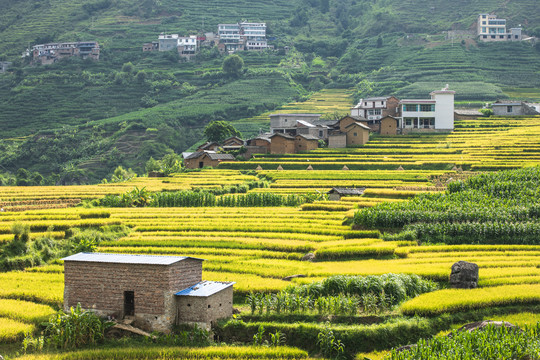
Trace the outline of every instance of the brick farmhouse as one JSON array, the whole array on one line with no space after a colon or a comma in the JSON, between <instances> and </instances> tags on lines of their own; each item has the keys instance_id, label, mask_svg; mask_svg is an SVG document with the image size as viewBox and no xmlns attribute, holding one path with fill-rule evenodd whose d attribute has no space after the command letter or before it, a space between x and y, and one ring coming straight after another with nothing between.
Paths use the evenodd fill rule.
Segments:
<instances>
[{"instance_id":1,"label":"brick farmhouse","mask_svg":"<svg viewBox=\"0 0 540 360\"><path fill-rule=\"evenodd\" d=\"M65 278L64 303L65 310L80 303L83 308L90 309L99 315L121 319L128 316L146 321L153 330L168 332L173 324L190 323L209 329L215 320L232 316L233 282L222 282L202 281L202 259L188 257L90 253L79 253L74 255L64 258L64 274Z\"/></svg>"}]
</instances>

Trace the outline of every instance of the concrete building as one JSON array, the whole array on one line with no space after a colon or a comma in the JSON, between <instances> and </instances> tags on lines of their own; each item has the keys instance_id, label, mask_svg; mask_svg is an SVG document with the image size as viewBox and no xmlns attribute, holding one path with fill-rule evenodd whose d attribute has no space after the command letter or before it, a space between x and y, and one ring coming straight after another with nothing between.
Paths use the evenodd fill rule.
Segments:
<instances>
[{"instance_id":1,"label":"concrete building","mask_svg":"<svg viewBox=\"0 0 540 360\"><path fill-rule=\"evenodd\" d=\"M218 27L219 46L220 51L230 53L243 50L253 51L256 50L260 51L269 48L266 37L266 23L240 22L241 23L229 24L219 24Z\"/></svg>"},{"instance_id":2,"label":"concrete building","mask_svg":"<svg viewBox=\"0 0 540 360\"><path fill-rule=\"evenodd\" d=\"M179 54L181 58L191 59L197 54L198 50L198 41L196 35L191 35L186 37L178 37L178 42L177 49Z\"/></svg>"},{"instance_id":3,"label":"concrete building","mask_svg":"<svg viewBox=\"0 0 540 360\"><path fill-rule=\"evenodd\" d=\"M207 167L216 167L223 161L234 161L235 159L234 155L223 153L217 153L214 151L205 150L201 150L193 153L184 158L184 166L191 169Z\"/></svg>"},{"instance_id":4,"label":"concrete building","mask_svg":"<svg viewBox=\"0 0 540 360\"><path fill-rule=\"evenodd\" d=\"M90 253L80 253L64 258L64 310L80 303L83 308L91 310L101 316L109 316L118 319L129 317L141 319L147 322L153 330L168 332L172 325L187 322L197 323L209 329L213 322L222 317L229 317L232 313L232 283L216 283L202 282L202 259L188 257ZM213 309L206 311L198 308L194 312L178 311L184 302L183 297L199 289L212 289L208 291L199 291L196 295L205 297L206 309Z\"/></svg>"},{"instance_id":5,"label":"concrete building","mask_svg":"<svg viewBox=\"0 0 540 360\"><path fill-rule=\"evenodd\" d=\"M497 16L492 14L479 14L477 22L477 34L480 41L490 42L497 41L522 41L522 28L512 28L507 32L506 19L497 19Z\"/></svg>"},{"instance_id":6,"label":"concrete building","mask_svg":"<svg viewBox=\"0 0 540 360\"><path fill-rule=\"evenodd\" d=\"M430 93L431 99L404 99L400 101L401 110L400 127L403 134L411 132L442 131L452 131L454 127L454 97L455 91L449 90L448 85L441 90L434 91Z\"/></svg>"},{"instance_id":7,"label":"concrete building","mask_svg":"<svg viewBox=\"0 0 540 360\"><path fill-rule=\"evenodd\" d=\"M286 133L295 136L299 127L304 127L308 129L306 134L311 134L309 128L316 127L312 122L320 120L321 114L270 114L270 131L272 134L277 133ZM303 133L307 130L301 130L301 133ZM317 136L318 134L318 128L317 130Z\"/></svg>"},{"instance_id":8,"label":"concrete building","mask_svg":"<svg viewBox=\"0 0 540 360\"><path fill-rule=\"evenodd\" d=\"M95 60L99 60L100 52L100 48L98 43L94 41L82 41L80 42L72 42L56 43L40 44L32 46L32 60L35 62L40 62L42 65L51 64L63 58L75 56L80 57L84 59L89 58Z\"/></svg>"},{"instance_id":9,"label":"concrete building","mask_svg":"<svg viewBox=\"0 0 540 360\"><path fill-rule=\"evenodd\" d=\"M493 112L494 116L512 116L535 115L540 115L540 113L534 105L523 102L497 101L491 105Z\"/></svg>"},{"instance_id":10,"label":"concrete building","mask_svg":"<svg viewBox=\"0 0 540 360\"><path fill-rule=\"evenodd\" d=\"M179 35L177 34L169 34L161 33L158 37L158 50L161 51L169 51L177 48Z\"/></svg>"}]
</instances>

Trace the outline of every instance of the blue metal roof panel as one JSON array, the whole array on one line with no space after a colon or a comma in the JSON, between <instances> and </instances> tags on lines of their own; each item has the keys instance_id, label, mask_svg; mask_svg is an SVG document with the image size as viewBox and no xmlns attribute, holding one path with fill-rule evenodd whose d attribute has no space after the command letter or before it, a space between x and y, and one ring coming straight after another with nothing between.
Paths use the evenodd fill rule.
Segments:
<instances>
[{"instance_id":1,"label":"blue metal roof panel","mask_svg":"<svg viewBox=\"0 0 540 360\"><path fill-rule=\"evenodd\" d=\"M207 297L219 292L235 284L235 282L229 282L207 281L202 281L192 286L178 292L174 295L181 296L188 296Z\"/></svg>"},{"instance_id":2,"label":"blue metal roof panel","mask_svg":"<svg viewBox=\"0 0 540 360\"><path fill-rule=\"evenodd\" d=\"M86 253L82 252L64 258L61 260L68 261L91 262L111 263L134 264L168 265L187 259L192 259L204 261L204 259L190 257L170 256L146 255L119 254L105 253Z\"/></svg>"}]
</instances>

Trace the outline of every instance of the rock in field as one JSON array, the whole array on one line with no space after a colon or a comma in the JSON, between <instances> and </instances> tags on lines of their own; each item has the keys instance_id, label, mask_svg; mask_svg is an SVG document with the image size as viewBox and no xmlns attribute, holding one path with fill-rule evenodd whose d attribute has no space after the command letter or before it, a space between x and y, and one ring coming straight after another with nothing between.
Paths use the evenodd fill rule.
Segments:
<instances>
[{"instance_id":1,"label":"rock in field","mask_svg":"<svg viewBox=\"0 0 540 360\"><path fill-rule=\"evenodd\" d=\"M479 268L477 264L471 263L464 261L460 261L452 265L450 277L450 287L455 288L465 289L469 289L476 288L478 284L479 272Z\"/></svg>"}]
</instances>

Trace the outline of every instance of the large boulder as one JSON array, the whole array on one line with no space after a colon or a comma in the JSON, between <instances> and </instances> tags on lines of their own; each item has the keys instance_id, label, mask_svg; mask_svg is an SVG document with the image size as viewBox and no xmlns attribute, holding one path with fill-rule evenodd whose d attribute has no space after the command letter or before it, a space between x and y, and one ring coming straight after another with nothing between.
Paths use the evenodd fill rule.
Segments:
<instances>
[{"instance_id":1,"label":"large boulder","mask_svg":"<svg viewBox=\"0 0 540 360\"><path fill-rule=\"evenodd\" d=\"M513 328L518 329L520 328L511 323L504 321L483 320L478 322L471 323L464 325L457 330L460 331L466 331L471 332L477 330L482 330L486 328L487 326L500 327Z\"/></svg>"},{"instance_id":2,"label":"large boulder","mask_svg":"<svg viewBox=\"0 0 540 360\"><path fill-rule=\"evenodd\" d=\"M478 284L479 274L479 268L477 264L471 263L464 261L460 261L452 265L450 277L450 287L455 288L465 289L469 289L476 288Z\"/></svg>"}]
</instances>

